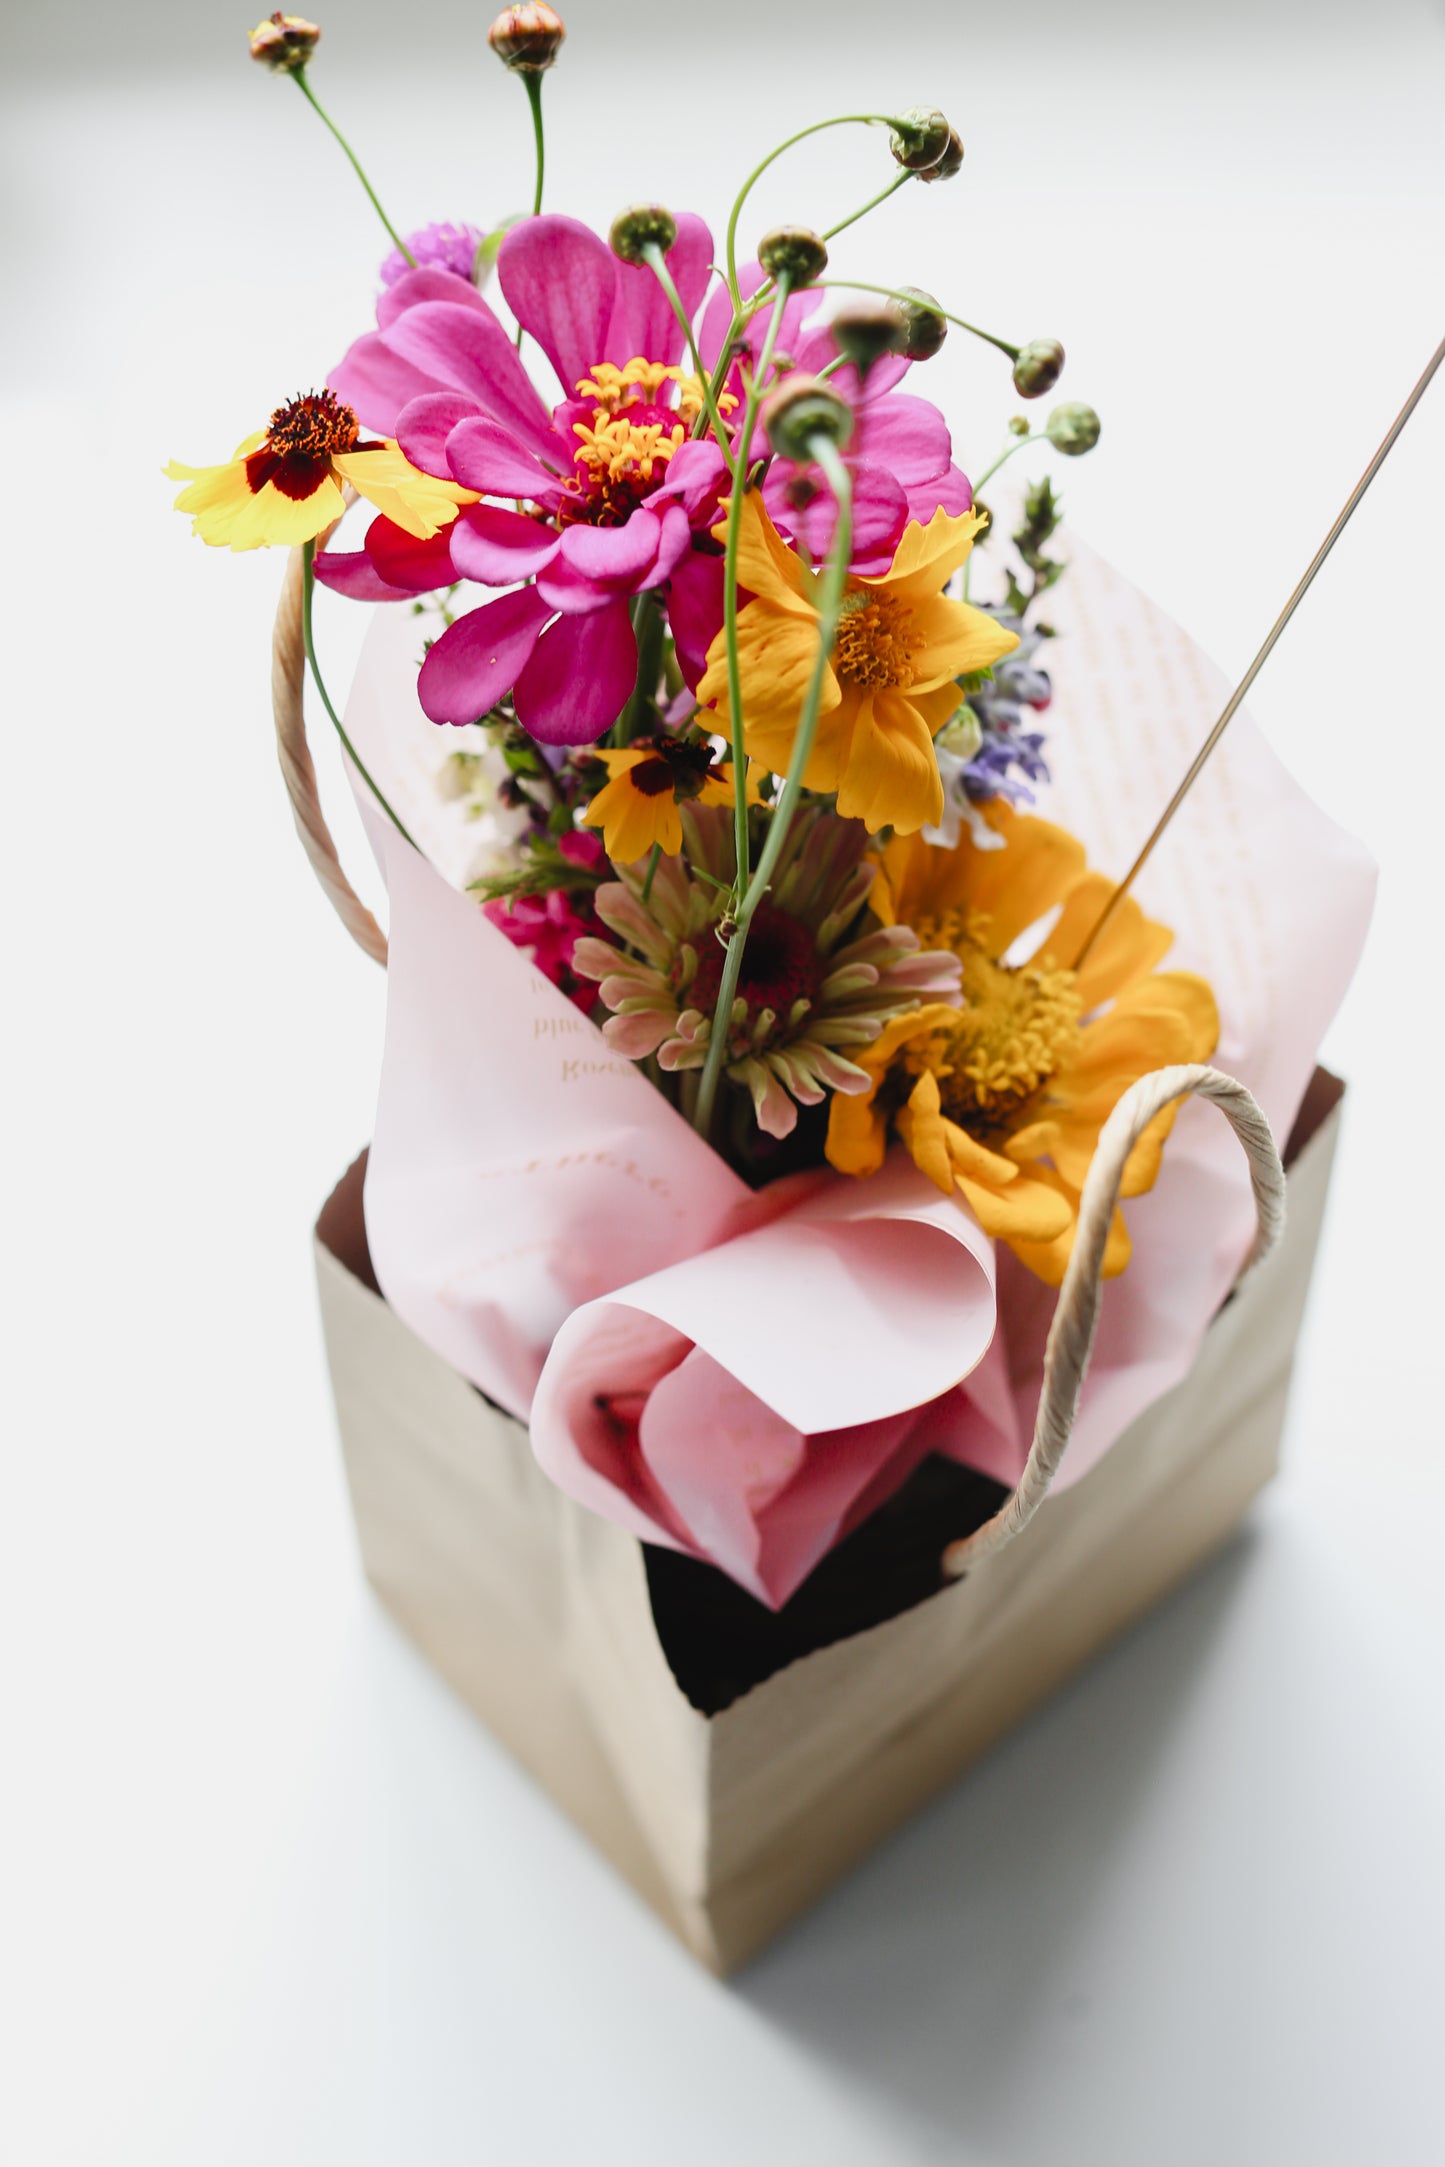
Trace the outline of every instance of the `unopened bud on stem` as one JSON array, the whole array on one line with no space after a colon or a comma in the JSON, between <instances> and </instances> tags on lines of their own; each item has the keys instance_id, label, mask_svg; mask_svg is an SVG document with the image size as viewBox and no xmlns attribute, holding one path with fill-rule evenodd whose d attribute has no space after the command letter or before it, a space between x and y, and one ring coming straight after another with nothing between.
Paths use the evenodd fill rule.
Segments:
<instances>
[{"instance_id":1,"label":"unopened bud on stem","mask_svg":"<svg viewBox=\"0 0 1445 2167\"><path fill-rule=\"evenodd\" d=\"M1081 456L1092 450L1097 443L1101 433L1101 423L1097 412L1087 404L1075 402L1058 405L1048 414L1044 432L1051 444L1067 457Z\"/></svg>"},{"instance_id":2,"label":"unopened bud on stem","mask_svg":"<svg viewBox=\"0 0 1445 2167\"><path fill-rule=\"evenodd\" d=\"M907 171L924 172L938 165L948 154L952 143L958 140L945 115L936 108L914 107L898 117L893 124L889 138L890 150L897 163Z\"/></svg>"},{"instance_id":3,"label":"unopened bud on stem","mask_svg":"<svg viewBox=\"0 0 1445 2167\"><path fill-rule=\"evenodd\" d=\"M800 226L784 226L773 229L764 236L758 247L758 260L763 270L774 280L786 279L793 288L808 285L821 276L828 263L827 247L821 237L811 229Z\"/></svg>"},{"instance_id":4,"label":"unopened bud on stem","mask_svg":"<svg viewBox=\"0 0 1445 2167\"><path fill-rule=\"evenodd\" d=\"M619 214L610 228L609 241L613 252L623 261L632 265L644 264L648 247L655 247L666 256L677 240L677 224L672 212L658 204L640 204L631 206Z\"/></svg>"},{"instance_id":5,"label":"unopened bud on stem","mask_svg":"<svg viewBox=\"0 0 1445 2167\"><path fill-rule=\"evenodd\" d=\"M1014 387L1022 397L1030 399L1042 396L1056 384L1063 370L1065 359L1064 347L1056 338L1030 341L1019 351L1012 373Z\"/></svg>"},{"instance_id":6,"label":"unopened bud on stem","mask_svg":"<svg viewBox=\"0 0 1445 2167\"><path fill-rule=\"evenodd\" d=\"M853 413L847 403L823 379L794 374L764 400L760 418L772 452L796 463L806 463L812 456L811 441L821 435L840 448L847 443L853 429Z\"/></svg>"},{"instance_id":7,"label":"unopened bud on stem","mask_svg":"<svg viewBox=\"0 0 1445 2167\"><path fill-rule=\"evenodd\" d=\"M948 333L947 320L935 298L922 289L907 287L899 290L906 298L900 302L905 338L902 350L910 360L921 361L932 357L939 351Z\"/></svg>"},{"instance_id":8,"label":"unopened bud on stem","mask_svg":"<svg viewBox=\"0 0 1445 2167\"><path fill-rule=\"evenodd\" d=\"M964 147L957 130L950 130L948 145L940 159L917 175L921 181L930 182L950 179L958 173L964 161Z\"/></svg>"},{"instance_id":9,"label":"unopened bud on stem","mask_svg":"<svg viewBox=\"0 0 1445 2167\"><path fill-rule=\"evenodd\" d=\"M525 0L525 4L507 7L493 22L488 33L488 43L509 70L526 74L540 73L552 67L567 33L563 21L544 0Z\"/></svg>"},{"instance_id":10,"label":"unopened bud on stem","mask_svg":"<svg viewBox=\"0 0 1445 2167\"><path fill-rule=\"evenodd\" d=\"M840 351L857 367L860 378L866 378L873 365L886 353L907 351L908 328L902 308L890 301L874 304L861 304L842 311L832 319L829 328Z\"/></svg>"},{"instance_id":11,"label":"unopened bud on stem","mask_svg":"<svg viewBox=\"0 0 1445 2167\"><path fill-rule=\"evenodd\" d=\"M304 18L277 12L257 25L250 37L251 58L276 72L295 73L306 66L321 36L320 27Z\"/></svg>"}]
</instances>

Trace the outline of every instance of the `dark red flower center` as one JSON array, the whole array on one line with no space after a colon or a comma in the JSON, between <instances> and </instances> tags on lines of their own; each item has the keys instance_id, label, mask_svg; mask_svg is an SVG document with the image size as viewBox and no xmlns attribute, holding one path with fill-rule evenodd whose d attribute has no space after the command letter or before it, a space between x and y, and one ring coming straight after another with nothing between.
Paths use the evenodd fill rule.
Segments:
<instances>
[{"instance_id":1,"label":"dark red flower center","mask_svg":"<svg viewBox=\"0 0 1445 2167\"><path fill-rule=\"evenodd\" d=\"M680 803L698 798L706 783L717 776L717 763L710 748L700 741L652 738L636 741L637 746L646 746L651 756L627 771L627 780L640 794L650 798L670 793Z\"/></svg>"},{"instance_id":2,"label":"dark red flower center","mask_svg":"<svg viewBox=\"0 0 1445 2167\"><path fill-rule=\"evenodd\" d=\"M810 927L768 901L763 902L753 917L746 942L738 992L746 1004L750 1023L766 1010L785 1019L800 998L816 1007L824 978L824 962ZM719 941L705 937L699 944L697 971L685 996L686 1004L708 1015L715 1011L724 960L724 949Z\"/></svg>"},{"instance_id":3,"label":"dark red flower center","mask_svg":"<svg viewBox=\"0 0 1445 2167\"><path fill-rule=\"evenodd\" d=\"M248 486L256 494L269 483L291 499L302 500L313 494L329 476L331 456L356 449L360 428L355 414L328 389L296 397L272 413L265 441L245 462Z\"/></svg>"}]
</instances>

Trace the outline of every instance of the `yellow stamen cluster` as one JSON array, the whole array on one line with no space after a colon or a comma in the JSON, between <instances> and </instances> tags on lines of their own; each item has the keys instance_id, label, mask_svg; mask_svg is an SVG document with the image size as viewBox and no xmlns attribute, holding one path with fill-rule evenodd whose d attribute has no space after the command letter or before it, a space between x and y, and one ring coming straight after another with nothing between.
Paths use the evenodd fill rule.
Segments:
<instances>
[{"instance_id":1,"label":"yellow stamen cluster","mask_svg":"<svg viewBox=\"0 0 1445 2167\"><path fill-rule=\"evenodd\" d=\"M944 1113L975 1135L998 1129L1075 1054L1079 1043L1081 1006L1075 972L1047 960L1010 968L987 953L988 919L971 910L916 925L923 948L950 948L963 962L960 1026L919 1045L912 1056L913 1074L927 1066L939 1079Z\"/></svg>"},{"instance_id":2,"label":"yellow stamen cluster","mask_svg":"<svg viewBox=\"0 0 1445 2167\"><path fill-rule=\"evenodd\" d=\"M578 422L573 425L581 447L579 456L592 471L596 485L623 484L636 479L651 484L657 466L666 464L685 439L686 432L681 419L669 429L658 423L634 424L624 414L600 417L596 422Z\"/></svg>"},{"instance_id":3,"label":"yellow stamen cluster","mask_svg":"<svg viewBox=\"0 0 1445 2167\"><path fill-rule=\"evenodd\" d=\"M897 598L885 595L870 596L865 589L845 596L832 665L840 681L871 689L906 688L914 683L915 673L911 659L915 643L909 606Z\"/></svg>"},{"instance_id":4,"label":"yellow stamen cluster","mask_svg":"<svg viewBox=\"0 0 1445 2167\"><path fill-rule=\"evenodd\" d=\"M634 400L638 393L644 402L655 403L664 385L681 380L681 372L677 367L649 361L639 355L622 367L604 362L595 365L591 376L578 381L576 388L578 396L593 402L610 415Z\"/></svg>"}]
</instances>

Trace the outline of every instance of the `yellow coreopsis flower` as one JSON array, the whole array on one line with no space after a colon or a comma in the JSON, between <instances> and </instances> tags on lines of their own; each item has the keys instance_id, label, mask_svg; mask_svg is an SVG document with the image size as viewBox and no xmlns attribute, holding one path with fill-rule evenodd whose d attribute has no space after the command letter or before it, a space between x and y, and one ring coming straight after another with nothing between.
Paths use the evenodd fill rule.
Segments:
<instances>
[{"instance_id":1,"label":"yellow coreopsis flower","mask_svg":"<svg viewBox=\"0 0 1445 2167\"><path fill-rule=\"evenodd\" d=\"M958 677L988 667L1018 646L1018 637L985 612L945 597L942 587L966 559L985 518L977 512L953 517L939 509L926 527L914 522L905 529L888 572L880 577L849 577L832 663L825 673L816 738L802 782L810 791L836 792L839 815L862 820L872 832L889 825L905 836L942 819L944 799L933 739L960 707ZM795 552L787 547L753 491L743 501L738 580L752 596L738 615L738 643L747 754L777 774L787 771L796 727L818 649L820 581ZM698 698L717 705L720 729L730 728L725 640L721 632L710 646Z\"/></svg>"},{"instance_id":2,"label":"yellow coreopsis flower","mask_svg":"<svg viewBox=\"0 0 1445 2167\"><path fill-rule=\"evenodd\" d=\"M658 845L666 856L676 856L682 848L683 834L679 806L686 801L709 806L733 802L732 766L718 764L707 743L664 737L638 739L623 750L597 749L595 757L605 765L610 779L581 815L584 824L603 830L605 851L615 864L624 865L638 861Z\"/></svg>"},{"instance_id":3,"label":"yellow coreopsis flower","mask_svg":"<svg viewBox=\"0 0 1445 2167\"><path fill-rule=\"evenodd\" d=\"M294 546L314 539L337 521L345 507L343 484L348 484L398 526L419 539L429 539L455 518L460 505L477 501L475 493L415 469L391 440L362 442L356 415L328 390L299 397L274 411L267 429L244 439L229 462L204 469L171 462L167 477L189 483L176 499L176 509L193 514L193 531L206 543L242 551L265 546Z\"/></svg>"},{"instance_id":4,"label":"yellow coreopsis flower","mask_svg":"<svg viewBox=\"0 0 1445 2167\"><path fill-rule=\"evenodd\" d=\"M1126 897L1078 970L1072 963L1113 890L1106 876L1088 871L1082 846L1061 828L998 805L987 816L1007 847L981 851L966 831L953 851L935 848L916 838L889 843L870 901L881 919L911 926L927 949L952 949L964 966L960 1003L935 1003L889 1021L875 1042L855 1057L872 1079L869 1094L832 1101L826 1156L841 1172L863 1175L879 1168L892 1133L945 1193L961 1192L983 1227L1050 1285L1060 1284L1073 1242L1080 1194L1100 1131L1126 1088L1156 1067L1208 1059L1218 1042L1218 1014L1210 986L1194 974L1156 970L1173 937ZM1170 1105L1152 1122L1127 1161L1122 1194L1130 1198L1152 1187L1176 1109ZM1022 963L1005 960L1022 935L1055 908L1060 912L1041 949ZM1122 1213L1116 1212L1103 1263L1106 1277L1124 1270L1131 1248Z\"/></svg>"}]
</instances>

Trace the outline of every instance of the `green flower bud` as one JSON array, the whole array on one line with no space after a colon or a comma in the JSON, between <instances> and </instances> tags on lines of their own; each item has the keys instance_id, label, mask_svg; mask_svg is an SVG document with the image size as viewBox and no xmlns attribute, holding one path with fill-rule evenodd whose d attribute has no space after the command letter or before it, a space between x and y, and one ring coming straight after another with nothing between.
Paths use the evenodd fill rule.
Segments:
<instances>
[{"instance_id":1,"label":"green flower bud","mask_svg":"<svg viewBox=\"0 0 1445 2167\"><path fill-rule=\"evenodd\" d=\"M1052 389L1062 373L1065 361L1064 347L1056 338L1030 341L1020 350L1012 371L1012 381L1020 396L1028 399L1037 398Z\"/></svg>"},{"instance_id":2,"label":"green flower bud","mask_svg":"<svg viewBox=\"0 0 1445 2167\"><path fill-rule=\"evenodd\" d=\"M1025 437L1029 435L1031 428L1031 424L1027 417L1016 415L1010 419L1007 425L1008 431L1016 437Z\"/></svg>"},{"instance_id":3,"label":"green flower bud","mask_svg":"<svg viewBox=\"0 0 1445 2167\"><path fill-rule=\"evenodd\" d=\"M965 761L973 759L981 748L983 740L982 725L975 711L966 703L961 706L939 734L936 743L941 750Z\"/></svg>"},{"instance_id":4,"label":"green flower bud","mask_svg":"<svg viewBox=\"0 0 1445 2167\"><path fill-rule=\"evenodd\" d=\"M934 297L922 289L907 287L900 290L907 298L900 304L905 332L905 343L901 349L912 361L925 360L935 355L943 344L948 332L948 323Z\"/></svg>"},{"instance_id":5,"label":"green flower bud","mask_svg":"<svg viewBox=\"0 0 1445 2167\"><path fill-rule=\"evenodd\" d=\"M644 264L646 248L654 245L665 255L672 249L677 237L676 218L665 207L655 204L632 205L619 214L612 224L608 238L612 251L623 261L634 266Z\"/></svg>"},{"instance_id":6,"label":"green flower bud","mask_svg":"<svg viewBox=\"0 0 1445 2167\"><path fill-rule=\"evenodd\" d=\"M808 285L821 276L828 263L827 249L821 237L810 229L800 226L784 226L773 229L765 235L758 248L758 262L771 279L779 280L785 278L793 288Z\"/></svg>"},{"instance_id":7,"label":"green flower bud","mask_svg":"<svg viewBox=\"0 0 1445 2167\"><path fill-rule=\"evenodd\" d=\"M951 143L957 139L945 115L936 108L914 107L895 119L889 138L890 149L897 163L909 172L923 172L936 166L949 153Z\"/></svg>"},{"instance_id":8,"label":"green flower bud","mask_svg":"<svg viewBox=\"0 0 1445 2167\"><path fill-rule=\"evenodd\" d=\"M958 173L964 161L964 146L956 130L950 130L948 145L940 159L934 164L919 173L921 181L932 182L950 179Z\"/></svg>"},{"instance_id":9,"label":"green flower bud","mask_svg":"<svg viewBox=\"0 0 1445 2167\"><path fill-rule=\"evenodd\" d=\"M567 33L563 21L544 0L525 0L525 4L507 7L493 22L488 33L488 43L510 71L525 73L540 73L552 67Z\"/></svg>"},{"instance_id":10,"label":"green flower bud","mask_svg":"<svg viewBox=\"0 0 1445 2167\"><path fill-rule=\"evenodd\" d=\"M907 351L908 327L902 308L889 301L872 304L862 303L842 311L832 319L829 327L839 349L858 369L860 378L866 377L873 364L886 353Z\"/></svg>"},{"instance_id":11,"label":"green flower bud","mask_svg":"<svg viewBox=\"0 0 1445 2167\"><path fill-rule=\"evenodd\" d=\"M1074 402L1059 405L1051 411L1046 421L1044 433L1055 448L1069 457L1080 456L1092 450L1097 443L1101 433L1101 423L1096 411L1090 405Z\"/></svg>"},{"instance_id":12,"label":"green flower bud","mask_svg":"<svg viewBox=\"0 0 1445 2167\"><path fill-rule=\"evenodd\" d=\"M799 464L812 459L811 442L821 435L840 447L846 444L853 430L853 411L827 382L813 376L794 374L768 396L762 405L760 419L773 453Z\"/></svg>"},{"instance_id":13,"label":"green flower bud","mask_svg":"<svg viewBox=\"0 0 1445 2167\"><path fill-rule=\"evenodd\" d=\"M320 27L303 18L277 12L257 25L250 37L250 57L274 71L295 73L306 66L321 36Z\"/></svg>"}]
</instances>

